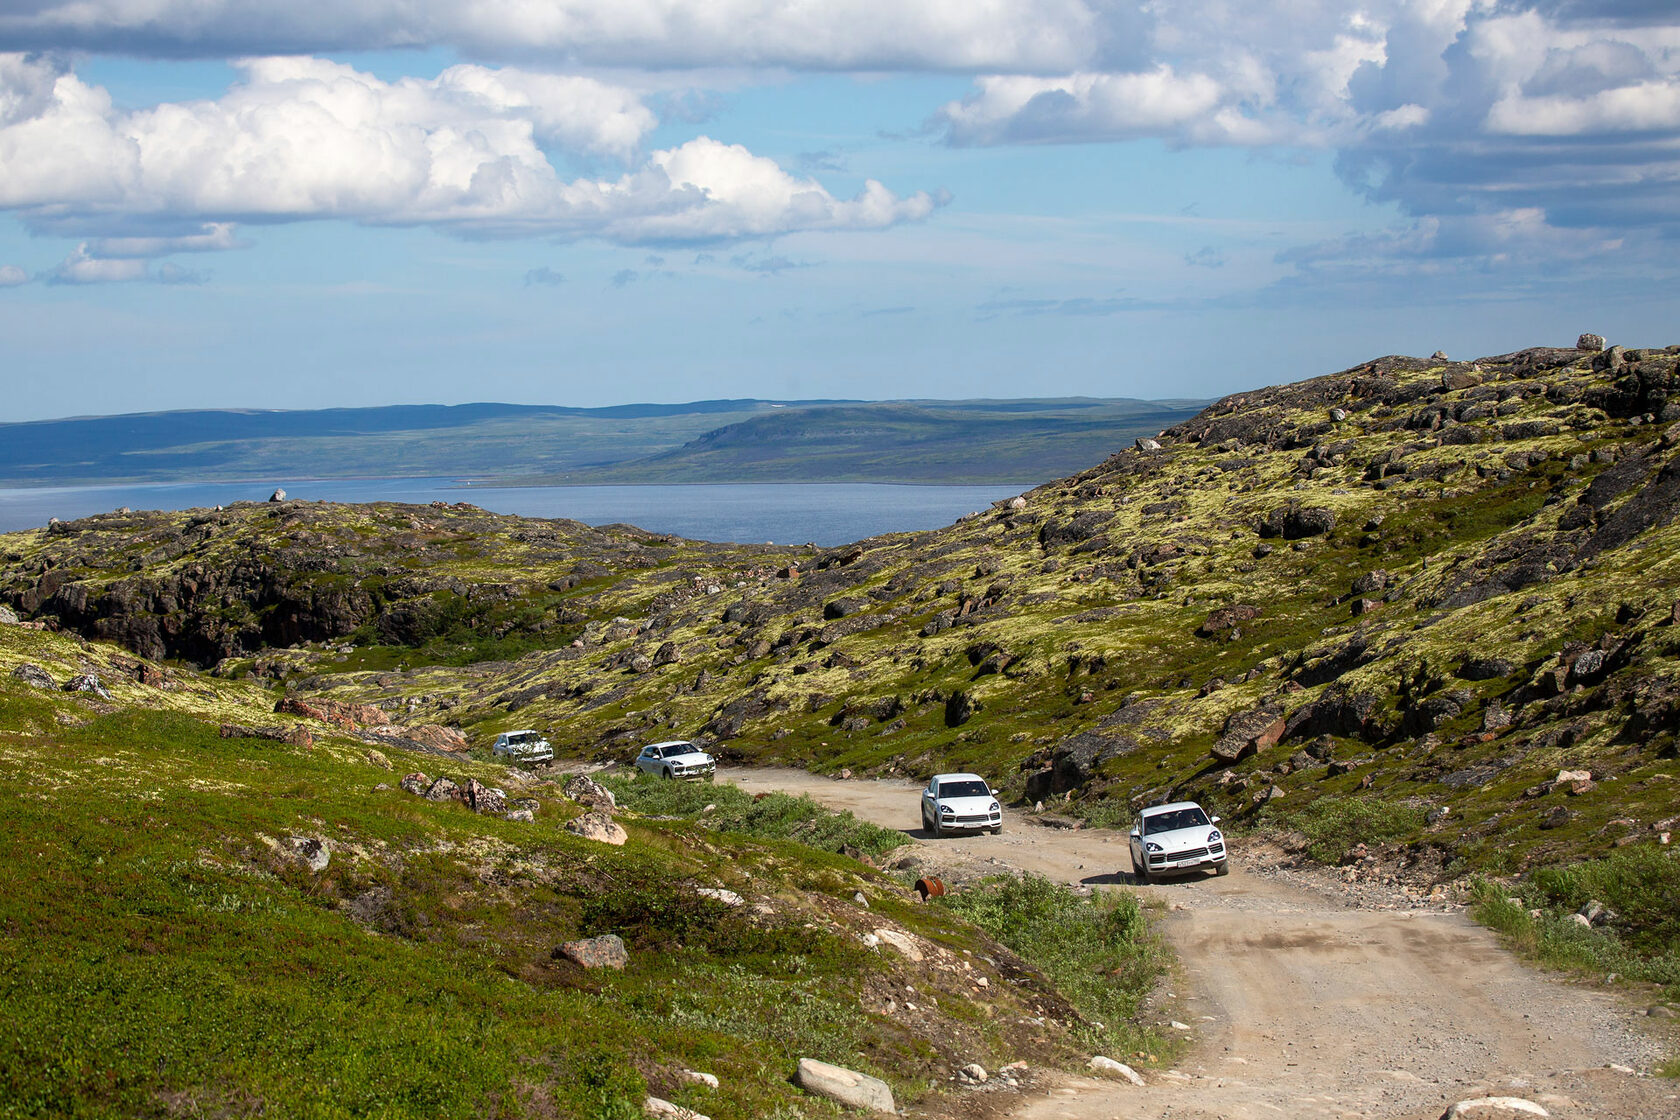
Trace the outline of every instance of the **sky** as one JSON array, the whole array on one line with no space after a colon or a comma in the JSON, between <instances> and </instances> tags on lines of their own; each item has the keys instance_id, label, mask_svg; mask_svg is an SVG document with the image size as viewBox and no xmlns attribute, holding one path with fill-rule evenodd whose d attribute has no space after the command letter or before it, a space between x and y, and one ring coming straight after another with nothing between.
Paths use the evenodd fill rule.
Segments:
<instances>
[{"instance_id":1,"label":"sky","mask_svg":"<svg viewBox=\"0 0 1680 1120\"><path fill-rule=\"evenodd\" d=\"M0 421L187 408L295 408L488 401L588 406L726 398L1208 397L1335 371L1390 352L1471 358L1598 333L1630 346L1680 344L1680 5L1670 0L203 0L0 0Z\"/></svg>"}]
</instances>

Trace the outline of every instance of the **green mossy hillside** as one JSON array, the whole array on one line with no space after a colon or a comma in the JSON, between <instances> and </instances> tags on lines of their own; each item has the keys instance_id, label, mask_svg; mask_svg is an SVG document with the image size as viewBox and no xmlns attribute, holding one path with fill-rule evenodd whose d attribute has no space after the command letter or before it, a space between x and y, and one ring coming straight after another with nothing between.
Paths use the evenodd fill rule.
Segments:
<instances>
[{"instance_id":1,"label":"green mossy hillside","mask_svg":"<svg viewBox=\"0 0 1680 1120\"><path fill-rule=\"evenodd\" d=\"M905 883L828 849L851 844L888 854L903 838L783 797L751 801L719 828L655 808L649 798L703 790L647 783L616 816L629 838L620 848L572 835L564 826L584 811L546 779L461 756L372 747L340 729L303 718L311 736L223 733L275 721L272 694L253 685L145 662L98 642L0 624L0 1005L7 1009L0 1041L0 1116L635 1117L650 1093L716 1117L825 1117L838 1111L790 1086L796 1059L810 1055L883 1076L909 1102L927 1096L962 1062L1064 1064L1079 1060L1093 1031L1082 1004L971 922L920 901ZM515 819L417 795L414 771L497 787L533 820ZM557 951L565 941L613 933L630 953L625 970L585 970ZM1156 966L1137 953L1132 988L1147 991ZM99 677L101 691L64 690L70 671ZM920 949L913 960L875 935L885 928ZM716 1090L686 1077L685 1069L715 1074ZM1148 1039L1122 1022L1112 1037Z\"/></svg>"}]
</instances>

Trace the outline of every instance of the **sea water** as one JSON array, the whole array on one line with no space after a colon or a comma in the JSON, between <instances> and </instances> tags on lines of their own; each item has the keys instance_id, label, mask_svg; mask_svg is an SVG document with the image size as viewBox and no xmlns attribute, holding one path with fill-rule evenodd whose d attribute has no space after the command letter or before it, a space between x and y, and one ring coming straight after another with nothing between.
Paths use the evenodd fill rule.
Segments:
<instances>
[{"instance_id":1,"label":"sea water","mask_svg":"<svg viewBox=\"0 0 1680 1120\"><path fill-rule=\"evenodd\" d=\"M626 523L654 532L722 542L835 545L885 533L938 528L1026 489L1028 485L953 486L833 483L645 485L531 487L492 487L446 478L319 480L0 489L0 533L40 527L53 517L66 521L123 507L139 510L180 510L268 499L278 486L293 500L344 502L467 502L493 512L547 518L568 518L594 525Z\"/></svg>"}]
</instances>

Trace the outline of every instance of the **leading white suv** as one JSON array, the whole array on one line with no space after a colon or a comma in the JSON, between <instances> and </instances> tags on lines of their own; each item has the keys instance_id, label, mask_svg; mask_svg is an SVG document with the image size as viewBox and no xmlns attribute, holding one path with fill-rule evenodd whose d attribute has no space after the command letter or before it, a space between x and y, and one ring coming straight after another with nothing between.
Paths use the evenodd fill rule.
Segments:
<instances>
[{"instance_id":1,"label":"leading white suv","mask_svg":"<svg viewBox=\"0 0 1680 1120\"><path fill-rule=\"evenodd\" d=\"M1212 867L1217 875L1226 875L1229 869L1228 854L1222 832L1216 827L1219 817L1210 817L1196 802L1176 802L1142 809L1136 825L1129 834L1130 858L1134 876L1146 884L1155 875L1170 871L1185 871Z\"/></svg>"},{"instance_id":2,"label":"leading white suv","mask_svg":"<svg viewBox=\"0 0 1680 1120\"><path fill-rule=\"evenodd\" d=\"M1002 831L1001 808L995 793L984 779L972 773L948 773L933 776L921 796L921 815L924 829L939 837L955 832Z\"/></svg>"}]
</instances>

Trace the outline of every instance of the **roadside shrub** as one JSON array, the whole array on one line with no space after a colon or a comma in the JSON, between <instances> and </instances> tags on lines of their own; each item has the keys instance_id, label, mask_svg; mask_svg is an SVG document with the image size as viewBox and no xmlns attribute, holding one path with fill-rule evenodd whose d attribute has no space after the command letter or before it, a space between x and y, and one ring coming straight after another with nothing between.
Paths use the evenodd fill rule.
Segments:
<instances>
[{"instance_id":1,"label":"roadside shrub","mask_svg":"<svg viewBox=\"0 0 1680 1120\"><path fill-rule=\"evenodd\" d=\"M622 807L645 815L695 818L708 828L765 839L790 840L824 851L837 852L848 847L877 857L908 842L903 833L860 820L848 811L833 812L807 797L773 793L759 799L735 786L724 783L670 781L656 778L596 775L613 793Z\"/></svg>"},{"instance_id":2,"label":"roadside shrub","mask_svg":"<svg viewBox=\"0 0 1680 1120\"><path fill-rule=\"evenodd\" d=\"M1158 1042L1131 1022L1164 969L1164 955L1145 918L1134 893L1112 892L1091 900L1039 876L992 878L972 887L937 898L938 902L968 919L1039 970L1087 1021L1074 1029L1091 1047L1121 1050L1158 1049Z\"/></svg>"},{"instance_id":3,"label":"roadside shrub","mask_svg":"<svg viewBox=\"0 0 1680 1120\"><path fill-rule=\"evenodd\" d=\"M1422 828L1425 822L1423 811L1413 806L1388 802L1374 797L1321 797L1298 810L1274 815L1268 814L1268 818L1300 832L1308 838L1307 855L1321 863L1338 864L1344 861L1349 850L1359 843L1374 844L1400 839Z\"/></svg>"},{"instance_id":4,"label":"roadside shrub","mask_svg":"<svg viewBox=\"0 0 1680 1120\"><path fill-rule=\"evenodd\" d=\"M1680 860L1673 850L1649 845L1637 845L1615 851L1605 858L1561 866L1538 868L1529 875L1529 883L1545 906L1573 911L1596 899L1617 913L1616 930L1637 952L1659 953L1680 948Z\"/></svg>"},{"instance_id":5,"label":"roadside shrub","mask_svg":"<svg viewBox=\"0 0 1680 1120\"><path fill-rule=\"evenodd\" d=\"M1541 869L1516 886L1478 879L1472 886L1472 917L1502 935L1518 952L1548 967L1661 985L1669 999L1680 999L1680 942L1655 940L1647 929L1638 930L1638 940L1624 927L1625 917L1608 926L1587 927L1573 918L1581 903L1574 902L1574 888L1603 874L1609 869L1575 865ZM1566 897L1549 895L1538 880L1571 885Z\"/></svg>"}]
</instances>

